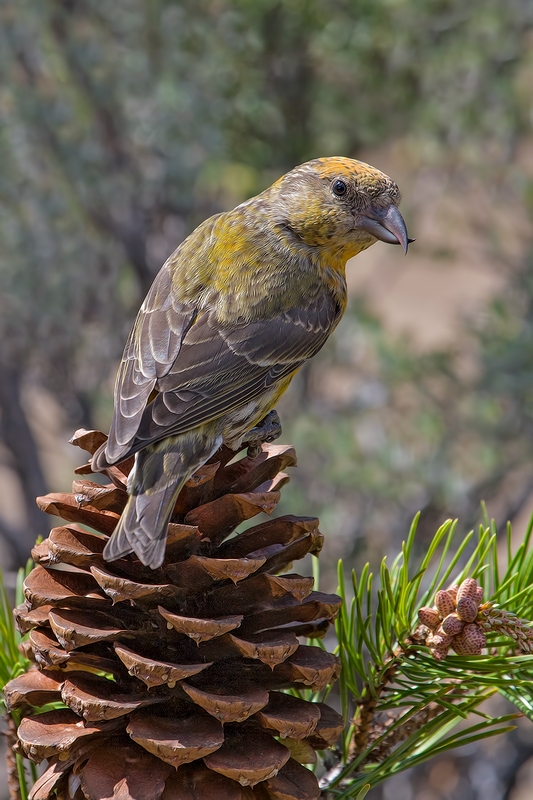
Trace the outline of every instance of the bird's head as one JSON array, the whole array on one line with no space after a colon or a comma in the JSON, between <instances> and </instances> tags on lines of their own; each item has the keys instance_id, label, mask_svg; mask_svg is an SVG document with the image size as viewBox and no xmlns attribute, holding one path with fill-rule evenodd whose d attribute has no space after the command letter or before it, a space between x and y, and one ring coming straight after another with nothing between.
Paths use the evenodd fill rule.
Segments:
<instances>
[{"instance_id":1,"label":"bird's head","mask_svg":"<svg viewBox=\"0 0 533 800\"><path fill-rule=\"evenodd\" d=\"M310 161L295 168L278 180L268 191L274 194L280 224L308 246L315 247L346 260L372 245L378 240L391 244L400 244L406 254L410 242L404 221L398 209L401 196L397 184L384 173L363 162L343 157L328 157Z\"/></svg>"}]
</instances>

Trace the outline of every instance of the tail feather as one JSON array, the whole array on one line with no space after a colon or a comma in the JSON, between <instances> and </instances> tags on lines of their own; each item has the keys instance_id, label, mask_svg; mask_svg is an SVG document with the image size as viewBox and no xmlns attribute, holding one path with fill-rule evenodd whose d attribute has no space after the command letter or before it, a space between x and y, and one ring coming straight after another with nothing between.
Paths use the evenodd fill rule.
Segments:
<instances>
[{"instance_id":1,"label":"tail feather","mask_svg":"<svg viewBox=\"0 0 533 800\"><path fill-rule=\"evenodd\" d=\"M158 568L163 562L166 544L167 529L178 494L190 473L176 475L174 484L156 492L130 496L125 509L114 532L103 551L104 560L111 561L133 552L135 553L143 564L153 569Z\"/></svg>"},{"instance_id":2,"label":"tail feather","mask_svg":"<svg viewBox=\"0 0 533 800\"><path fill-rule=\"evenodd\" d=\"M103 556L108 562L134 552L143 564L153 569L160 567L164 559L166 544L167 528L179 493L187 480L220 446L221 440L220 436L204 437L197 436L186 441L184 436L176 440L167 440L167 446L158 448L148 447L137 454L135 466L128 480L128 501L116 528L104 549ZM186 464L184 457L187 453Z\"/></svg>"},{"instance_id":3,"label":"tail feather","mask_svg":"<svg viewBox=\"0 0 533 800\"><path fill-rule=\"evenodd\" d=\"M112 465L107 458L107 439L93 454L91 458L91 466L93 471L97 472L102 470Z\"/></svg>"}]
</instances>

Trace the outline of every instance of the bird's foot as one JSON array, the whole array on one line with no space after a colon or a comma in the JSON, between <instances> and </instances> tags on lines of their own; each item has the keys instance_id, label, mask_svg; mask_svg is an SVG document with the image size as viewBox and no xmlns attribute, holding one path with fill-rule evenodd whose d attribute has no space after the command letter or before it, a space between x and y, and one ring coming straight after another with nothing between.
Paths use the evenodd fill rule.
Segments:
<instances>
[{"instance_id":1,"label":"bird's foot","mask_svg":"<svg viewBox=\"0 0 533 800\"><path fill-rule=\"evenodd\" d=\"M281 423L278 414L276 410L272 410L255 426L249 432L246 436L245 441L247 445L247 457L252 458L257 457L261 451L262 444L266 442L271 442L278 438L282 432Z\"/></svg>"}]
</instances>

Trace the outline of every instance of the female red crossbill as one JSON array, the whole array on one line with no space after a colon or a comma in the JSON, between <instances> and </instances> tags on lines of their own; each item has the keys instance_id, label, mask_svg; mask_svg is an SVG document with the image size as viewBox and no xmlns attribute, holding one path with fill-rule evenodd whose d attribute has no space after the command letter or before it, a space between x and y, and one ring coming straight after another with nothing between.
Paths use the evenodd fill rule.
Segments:
<instances>
[{"instance_id":1,"label":"female red crossbill","mask_svg":"<svg viewBox=\"0 0 533 800\"><path fill-rule=\"evenodd\" d=\"M316 159L293 169L262 193L231 210L207 219L181 244L162 267L142 305L127 342L116 381L114 413L108 441L92 456L93 469L101 470L135 455L135 463L128 482L129 501L103 555L109 561L135 551L142 563L156 569L164 559L167 526L179 492L188 478L224 444L234 450L250 439L249 432L269 413L303 363L317 353L336 327L346 307L345 262L379 240L407 248L409 241L404 221L397 207L401 196L397 186L387 175L362 162L340 157Z\"/></svg>"}]
</instances>

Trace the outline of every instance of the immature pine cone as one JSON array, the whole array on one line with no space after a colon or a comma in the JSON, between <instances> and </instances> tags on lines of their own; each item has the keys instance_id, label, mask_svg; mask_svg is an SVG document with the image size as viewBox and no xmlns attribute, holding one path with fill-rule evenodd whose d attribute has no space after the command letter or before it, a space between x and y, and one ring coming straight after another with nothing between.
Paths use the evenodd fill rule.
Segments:
<instances>
[{"instance_id":1,"label":"immature pine cone","mask_svg":"<svg viewBox=\"0 0 533 800\"><path fill-rule=\"evenodd\" d=\"M450 647L459 655L479 655L486 646L486 637L476 620L483 598L483 591L474 578L467 578L458 586L454 585L445 590L438 591L435 596L435 607L420 607L418 614L420 625L417 632L419 636L428 646L433 657L440 661L447 657Z\"/></svg>"}]
</instances>

